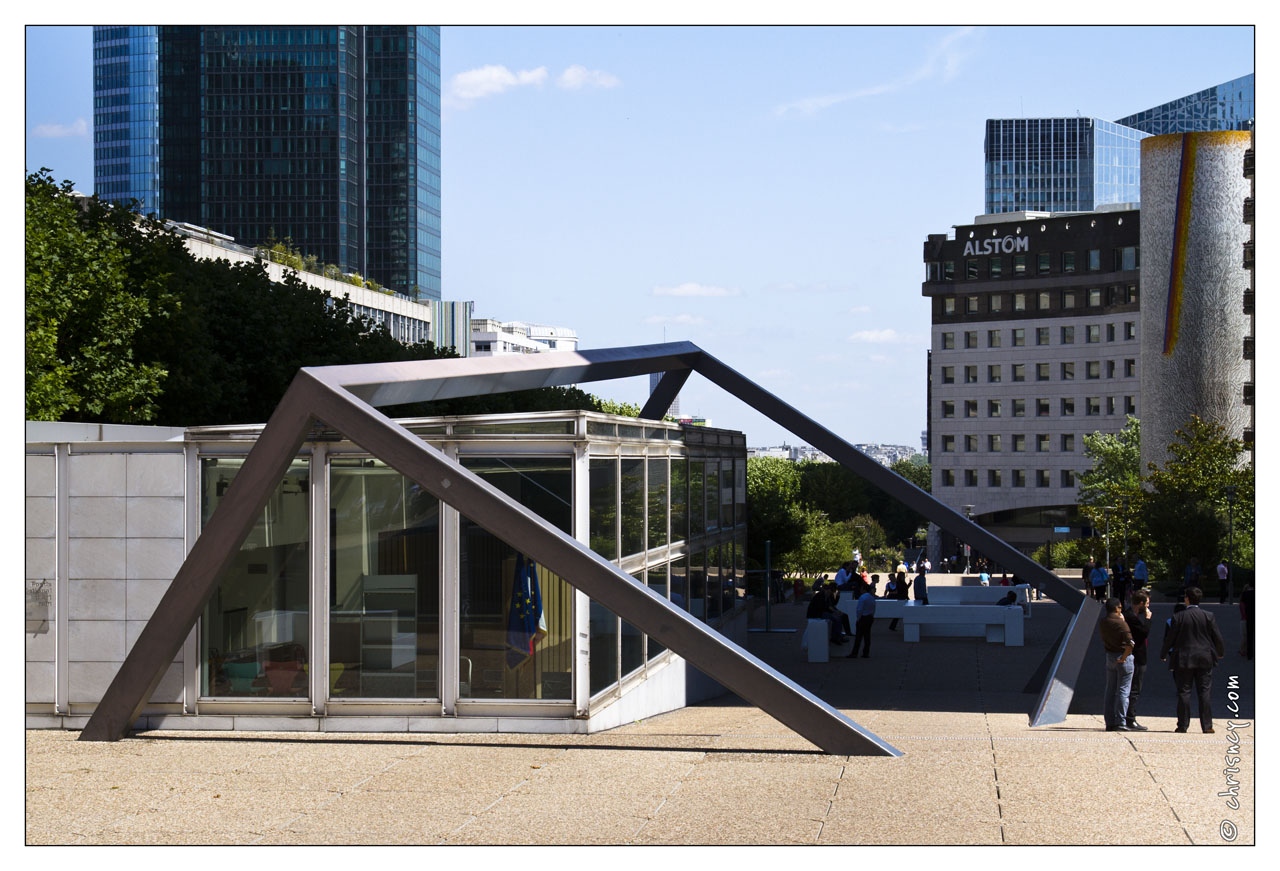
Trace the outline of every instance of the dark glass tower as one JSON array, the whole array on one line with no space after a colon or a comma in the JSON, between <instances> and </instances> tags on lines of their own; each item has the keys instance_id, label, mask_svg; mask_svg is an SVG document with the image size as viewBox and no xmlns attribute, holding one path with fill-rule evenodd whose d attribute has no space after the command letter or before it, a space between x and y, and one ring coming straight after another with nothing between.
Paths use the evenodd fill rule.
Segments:
<instances>
[{"instance_id":1,"label":"dark glass tower","mask_svg":"<svg viewBox=\"0 0 1280 871\"><path fill-rule=\"evenodd\" d=\"M145 212L205 226L248 244L288 238L298 250L414 298L440 300L440 136L439 27L422 26L344 26L312 27L162 26L95 29L95 191L117 201L136 197Z\"/></svg>"}]
</instances>

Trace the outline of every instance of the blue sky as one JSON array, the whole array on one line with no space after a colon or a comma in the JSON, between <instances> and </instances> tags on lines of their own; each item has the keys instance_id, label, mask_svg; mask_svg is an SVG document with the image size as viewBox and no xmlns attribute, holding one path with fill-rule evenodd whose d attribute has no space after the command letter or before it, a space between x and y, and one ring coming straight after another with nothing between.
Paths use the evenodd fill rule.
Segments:
<instances>
[{"instance_id":1,"label":"blue sky","mask_svg":"<svg viewBox=\"0 0 1280 871\"><path fill-rule=\"evenodd\" d=\"M442 36L444 297L475 300L477 315L572 326L587 348L688 339L851 441L918 445L925 422L925 373L930 311L920 292L923 239L982 212L983 121L990 117L1082 115L1113 119L1253 71L1254 33L1250 27L445 27ZM46 27L27 31L26 169L48 166L86 192L93 188L90 28ZM746 432L751 445L798 441L696 375L681 394L682 410ZM618 400L643 401L648 381L632 379L587 388Z\"/></svg>"}]
</instances>

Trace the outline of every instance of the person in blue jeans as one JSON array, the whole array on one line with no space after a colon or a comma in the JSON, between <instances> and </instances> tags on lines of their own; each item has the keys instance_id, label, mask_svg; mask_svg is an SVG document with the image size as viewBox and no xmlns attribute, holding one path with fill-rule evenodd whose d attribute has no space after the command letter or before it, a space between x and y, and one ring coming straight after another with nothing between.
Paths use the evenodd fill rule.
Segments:
<instances>
[{"instance_id":1,"label":"person in blue jeans","mask_svg":"<svg viewBox=\"0 0 1280 871\"><path fill-rule=\"evenodd\" d=\"M1105 602L1106 614L1098 626L1104 648L1106 669L1106 684L1103 713L1106 731L1131 731L1127 725L1128 699L1134 672L1134 639L1122 612L1122 603L1118 598L1112 597Z\"/></svg>"},{"instance_id":2,"label":"person in blue jeans","mask_svg":"<svg viewBox=\"0 0 1280 871\"><path fill-rule=\"evenodd\" d=\"M876 599L873 588L865 588L858 600L855 611L856 618L854 642L853 648L846 658L857 657L861 648L861 658L869 658L871 627L874 621L876 604Z\"/></svg>"}]
</instances>

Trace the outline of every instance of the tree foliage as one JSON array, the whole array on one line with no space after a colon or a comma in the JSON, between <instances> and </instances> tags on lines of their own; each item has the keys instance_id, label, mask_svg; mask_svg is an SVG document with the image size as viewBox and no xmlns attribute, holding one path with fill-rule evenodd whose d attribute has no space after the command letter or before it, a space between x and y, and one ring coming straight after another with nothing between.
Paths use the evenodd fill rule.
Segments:
<instances>
[{"instance_id":1,"label":"tree foliage","mask_svg":"<svg viewBox=\"0 0 1280 871\"><path fill-rule=\"evenodd\" d=\"M759 566L764 564L766 540L771 542L772 554L782 554L796 550L805 526L799 502L801 478L797 465L787 460L773 457L750 457L747 463L747 490L750 509L748 521L748 541L749 555Z\"/></svg>"},{"instance_id":2,"label":"tree foliage","mask_svg":"<svg viewBox=\"0 0 1280 871\"><path fill-rule=\"evenodd\" d=\"M1143 513L1143 498L1140 462L1140 446L1141 426L1138 418L1129 416L1123 429L1117 433L1095 433L1085 435L1082 440L1084 456L1093 461L1093 467L1080 475L1078 502L1082 512L1098 530L1105 528L1109 520L1113 529L1139 530Z\"/></svg>"},{"instance_id":3,"label":"tree foliage","mask_svg":"<svg viewBox=\"0 0 1280 871\"><path fill-rule=\"evenodd\" d=\"M809 508L800 510L799 515L803 528L797 548L780 555L779 565L786 570L810 577L832 570L851 557L852 540L846 523L832 523L824 513Z\"/></svg>"}]
</instances>

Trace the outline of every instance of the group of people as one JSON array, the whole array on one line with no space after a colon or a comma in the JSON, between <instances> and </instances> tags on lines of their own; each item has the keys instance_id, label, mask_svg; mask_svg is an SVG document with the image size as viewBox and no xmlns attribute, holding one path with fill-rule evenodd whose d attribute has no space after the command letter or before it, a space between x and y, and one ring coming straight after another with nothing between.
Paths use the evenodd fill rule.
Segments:
<instances>
[{"instance_id":1,"label":"group of people","mask_svg":"<svg viewBox=\"0 0 1280 871\"><path fill-rule=\"evenodd\" d=\"M1100 563L1090 560L1083 573L1092 594L1099 601L1104 603L1112 597L1118 598L1123 602L1128 601L1132 592L1147 587L1149 583L1149 573L1147 565L1141 556L1137 556L1131 569L1123 561L1117 562L1110 571Z\"/></svg>"},{"instance_id":2,"label":"group of people","mask_svg":"<svg viewBox=\"0 0 1280 871\"><path fill-rule=\"evenodd\" d=\"M1212 669L1225 655L1224 641L1213 615L1200 607L1203 595L1200 587L1189 587L1184 592L1184 599L1167 622L1159 651L1161 661L1169 664L1178 693L1176 732L1186 733L1190 724L1192 691L1196 693L1201 727L1204 733L1214 733L1211 703ZM1151 628L1150 598L1146 591L1139 589L1131 594L1128 609L1117 596L1106 600L1106 614L1100 624L1100 633L1106 655L1106 687L1104 697L1104 720L1107 731L1147 731L1136 719L1137 702L1141 694L1148 660L1148 638Z\"/></svg>"},{"instance_id":3,"label":"group of people","mask_svg":"<svg viewBox=\"0 0 1280 871\"><path fill-rule=\"evenodd\" d=\"M842 643L853 637L853 648L846 658L869 657L871 628L874 621L877 599L908 600L914 587L914 598L922 604L928 605L926 561L921 560L914 581L908 579L905 565L898 565L898 571L889 573L883 595L879 591L880 574L867 574L865 568L850 562L844 563L837 572L835 580L816 585L807 612L808 619L826 619L830 626L829 636L832 643ZM855 622L851 628L849 617L837 604L842 591L850 592L856 601L854 609ZM894 618L889 625L890 631L898 629L899 618Z\"/></svg>"}]
</instances>

